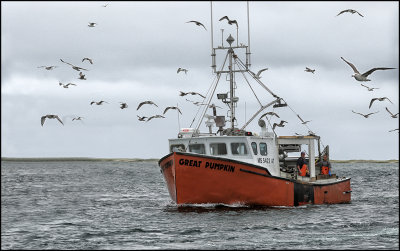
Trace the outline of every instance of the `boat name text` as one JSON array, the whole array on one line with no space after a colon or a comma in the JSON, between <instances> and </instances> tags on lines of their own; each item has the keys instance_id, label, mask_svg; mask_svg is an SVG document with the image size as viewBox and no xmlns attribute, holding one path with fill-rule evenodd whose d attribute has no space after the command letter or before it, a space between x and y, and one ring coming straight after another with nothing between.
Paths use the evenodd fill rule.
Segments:
<instances>
[{"instance_id":1,"label":"boat name text","mask_svg":"<svg viewBox=\"0 0 400 251\"><path fill-rule=\"evenodd\" d=\"M235 166L225 164L217 163L210 162L206 161L204 167L204 168L208 168L218 170L226 171L230 172L234 172L235 168ZM180 165L191 166L197 167L201 167L201 165L203 161L192 160L186 159L180 159L179 162Z\"/></svg>"}]
</instances>

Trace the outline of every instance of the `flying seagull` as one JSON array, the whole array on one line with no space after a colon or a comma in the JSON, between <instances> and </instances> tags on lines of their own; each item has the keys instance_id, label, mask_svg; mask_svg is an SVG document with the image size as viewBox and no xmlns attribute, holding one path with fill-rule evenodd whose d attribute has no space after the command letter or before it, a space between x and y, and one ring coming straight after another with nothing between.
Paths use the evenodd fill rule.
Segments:
<instances>
[{"instance_id":1,"label":"flying seagull","mask_svg":"<svg viewBox=\"0 0 400 251\"><path fill-rule=\"evenodd\" d=\"M304 71L313 73L314 75L315 69L313 69L313 70L307 67L306 68Z\"/></svg>"},{"instance_id":2,"label":"flying seagull","mask_svg":"<svg viewBox=\"0 0 400 251\"><path fill-rule=\"evenodd\" d=\"M76 117L72 119L72 121L77 120L82 120L84 118L82 117L78 116L80 117Z\"/></svg>"},{"instance_id":3,"label":"flying seagull","mask_svg":"<svg viewBox=\"0 0 400 251\"><path fill-rule=\"evenodd\" d=\"M206 97L201 94L196 92L185 92L187 93L180 91L180 96L184 96L189 94L192 95L198 95L204 98Z\"/></svg>"},{"instance_id":4,"label":"flying seagull","mask_svg":"<svg viewBox=\"0 0 400 251\"><path fill-rule=\"evenodd\" d=\"M396 131L399 131L399 128L391 130L388 131L391 132L398 130Z\"/></svg>"},{"instance_id":5,"label":"flying seagull","mask_svg":"<svg viewBox=\"0 0 400 251\"><path fill-rule=\"evenodd\" d=\"M268 112L264 114L260 117L260 121L264 116L270 115L274 115L279 118L280 118L279 115L273 112Z\"/></svg>"},{"instance_id":6,"label":"flying seagull","mask_svg":"<svg viewBox=\"0 0 400 251\"><path fill-rule=\"evenodd\" d=\"M302 124L307 124L305 123L311 122L311 120L309 121L304 121L297 113L297 117L302 121Z\"/></svg>"},{"instance_id":7,"label":"flying seagull","mask_svg":"<svg viewBox=\"0 0 400 251\"><path fill-rule=\"evenodd\" d=\"M108 3L104 4L106 5L102 5L102 7L107 7L108 5Z\"/></svg>"},{"instance_id":8,"label":"flying seagull","mask_svg":"<svg viewBox=\"0 0 400 251\"><path fill-rule=\"evenodd\" d=\"M97 24L98 23L90 22L89 22L88 26L91 27L95 27Z\"/></svg>"},{"instance_id":9,"label":"flying seagull","mask_svg":"<svg viewBox=\"0 0 400 251\"><path fill-rule=\"evenodd\" d=\"M287 123L287 121L281 120L279 124L275 123L273 125L273 131L277 125L279 127L284 127L284 123Z\"/></svg>"},{"instance_id":10,"label":"flying seagull","mask_svg":"<svg viewBox=\"0 0 400 251\"><path fill-rule=\"evenodd\" d=\"M238 24L236 20L231 20L227 17L229 16L225 16L219 19L219 21L221 21L225 19L229 22L227 23L231 25L234 24L237 26L238 29Z\"/></svg>"},{"instance_id":11,"label":"flying seagull","mask_svg":"<svg viewBox=\"0 0 400 251\"><path fill-rule=\"evenodd\" d=\"M59 85L63 87L64 88L69 88L67 87L71 85L76 86L76 84L70 83L66 84L66 85L60 82L59 81Z\"/></svg>"},{"instance_id":12,"label":"flying seagull","mask_svg":"<svg viewBox=\"0 0 400 251\"><path fill-rule=\"evenodd\" d=\"M372 88L365 85L361 84L361 86L365 87L369 90L367 91L373 91L375 89L380 89L378 88Z\"/></svg>"},{"instance_id":13,"label":"flying seagull","mask_svg":"<svg viewBox=\"0 0 400 251\"><path fill-rule=\"evenodd\" d=\"M93 64L93 60L89 58L86 57L82 59L82 63L83 62L86 60L87 60L91 63L89 64Z\"/></svg>"},{"instance_id":14,"label":"flying seagull","mask_svg":"<svg viewBox=\"0 0 400 251\"><path fill-rule=\"evenodd\" d=\"M137 110L143 105L146 104L151 104L156 106L157 107L159 106L154 103L155 102L149 101L145 101L143 102L142 102L138 105Z\"/></svg>"},{"instance_id":15,"label":"flying seagull","mask_svg":"<svg viewBox=\"0 0 400 251\"><path fill-rule=\"evenodd\" d=\"M156 115L149 117L146 122L147 122L154 118L166 118L164 116L160 115Z\"/></svg>"},{"instance_id":16,"label":"flying seagull","mask_svg":"<svg viewBox=\"0 0 400 251\"><path fill-rule=\"evenodd\" d=\"M266 68L259 70L257 73L256 75L254 72L252 72L254 76L256 79L260 79L262 77L260 76L263 71L268 70L268 68Z\"/></svg>"},{"instance_id":17,"label":"flying seagull","mask_svg":"<svg viewBox=\"0 0 400 251\"><path fill-rule=\"evenodd\" d=\"M367 114L363 114L356 112L355 113L352 109L352 112L360 115L365 117L366 118L367 118L371 115L379 112L380 111L376 112Z\"/></svg>"},{"instance_id":18,"label":"flying seagull","mask_svg":"<svg viewBox=\"0 0 400 251\"><path fill-rule=\"evenodd\" d=\"M207 30L205 26L200 22L196 21L189 21L185 23L188 23L193 22L194 23L198 26L203 26L204 29Z\"/></svg>"},{"instance_id":19,"label":"flying seagull","mask_svg":"<svg viewBox=\"0 0 400 251\"><path fill-rule=\"evenodd\" d=\"M89 71L87 69L76 66L70 63L66 62L61 59L60 60L60 61L69 65L71 65L74 70L79 71L84 70Z\"/></svg>"},{"instance_id":20,"label":"flying seagull","mask_svg":"<svg viewBox=\"0 0 400 251\"><path fill-rule=\"evenodd\" d=\"M341 11L339 14L336 15L338 16L346 12L348 12L352 14L356 13L362 17L365 17L358 12L358 11L352 9L349 9Z\"/></svg>"},{"instance_id":21,"label":"flying seagull","mask_svg":"<svg viewBox=\"0 0 400 251\"><path fill-rule=\"evenodd\" d=\"M386 97L381 97L383 98L375 98L371 99L369 107L370 108L375 100L382 101L384 101L386 98L389 102L393 103L390 101L391 100Z\"/></svg>"},{"instance_id":22,"label":"flying seagull","mask_svg":"<svg viewBox=\"0 0 400 251\"><path fill-rule=\"evenodd\" d=\"M166 108L163 113L164 114L170 109L174 109L177 110L181 115L182 113L179 108L174 106L169 106L171 107L166 107Z\"/></svg>"},{"instance_id":23,"label":"flying seagull","mask_svg":"<svg viewBox=\"0 0 400 251\"><path fill-rule=\"evenodd\" d=\"M351 63L347 61L342 57L340 58L344 61L353 69L354 73L352 76L353 77L357 80L360 81L369 81L371 80L366 77L375 71L378 70L383 70L394 69L396 68L391 68L383 67L373 68L366 72L362 74L360 74L356 67Z\"/></svg>"},{"instance_id":24,"label":"flying seagull","mask_svg":"<svg viewBox=\"0 0 400 251\"><path fill-rule=\"evenodd\" d=\"M77 79L83 80L87 80L85 77L85 73L84 75L81 71L79 74L79 78Z\"/></svg>"},{"instance_id":25,"label":"flying seagull","mask_svg":"<svg viewBox=\"0 0 400 251\"><path fill-rule=\"evenodd\" d=\"M98 105L102 105L103 103L107 103L108 105L108 102L102 100L98 102L93 101L89 104L91 105L95 104Z\"/></svg>"},{"instance_id":26,"label":"flying seagull","mask_svg":"<svg viewBox=\"0 0 400 251\"><path fill-rule=\"evenodd\" d=\"M47 70L52 70L57 67L59 66L40 66L36 68L45 68Z\"/></svg>"},{"instance_id":27,"label":"flying seagull","mask_svg":"<svg viewBox=\"0 0 400 251\"><path fill-rule=\"evenodd\" d=\"M46 119L46 118L53 119L57 119L60 123L64 125L60 118L59 119L58 115L45 115L41 117L41 123L42 127L44 123Z\"/></svg>"},{"instance_id":28,"label":"flying seagull","mask_svg":"<svg viewBox=\"0 0 400 251\"><path fill-rule=\"evenodd\" d=\"M399 113L395 114L394 114L391 112L389 110L386 106L385 108L389 114L390 114L392 118L397 118L397 117Z\"/></svg>"},{"instance_id":29,"label":"flying seagull","mask_svg":"<svg viewBox=\"0 0 400 251\"><path fill-rule=\"evenodd\" d=\"M128 108L128 105L126 103L122 102L120 102L121 104L120 108L122 108L120 109Z\"/></svg>"},{"instance_id":30,"label":"flying seagull","mask_svg":"<svg viewBox=\"0 0 400 251\"><path fill-rule=\"evenodd\" d=\"M144 120L148 117L142 116L144 117L141 117L137 115L139 121L146 121Z\"/></svg>"},{"instance_id":31,"label":"flying seagull","mask_svg":"<svg viewBox=\"0 0 400 251\"><path fill-rule=\"evenodd\" d=\"M183 68L181 68L179 67L177 71L178 74L179 72L184 71L186 75L188 70Z\"/></svg>"}]
</instances>

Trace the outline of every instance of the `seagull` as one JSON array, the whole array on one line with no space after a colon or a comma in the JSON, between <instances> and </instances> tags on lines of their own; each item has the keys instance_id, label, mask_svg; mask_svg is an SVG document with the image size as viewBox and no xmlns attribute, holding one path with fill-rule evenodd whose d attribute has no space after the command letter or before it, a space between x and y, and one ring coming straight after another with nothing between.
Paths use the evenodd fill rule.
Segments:
<instances>
[{"instance_id":1,"label":"seagull","mask_svg":"<svg viewBox=\"0 0 400 251\"><path fill-rule=\"evenodd\" d=\"M186 75L188 70L183 68L181 68L179 67L177 71L178 74L180 71L184 71Z\"/></svg>"},{"instance_id":2,"label":"seagull","mask_svg":"<svg viewBox=\"0 0 400 251\"><path fill-rule=\"evenodd\" d=\"M302 121L302 124L307 124L305 123L311 122L311 120L309 121L304 121L297 113L298 118Z\"/></svg>"},{"instance_id":3,"label":"seagull","mask_svg":"<svg viewBox=\"0 0 400 251\"><path fill-rule=\"evenodd\" d=\"M196 92L185 92L187 93L180 91L180 96L184 96L189 94L192 95L198 95L204 98L206 97L201 94Z\"/></svg>"},{"instance_id":4,"label":"seagull","mask_svg":"<svg viewBox=\"0 0 400 251\"><path fill-rule=\"evenodd\" d=\"M238 29L238 25L236 20L231 20L227 17L229 16L225 16L219 19L219 21L221 21L225 19L229 22L227 23L231 25L233 24L237 24L236 25Z\"/></svg>"},{"instance_id":5,"label":"seagull","mask_svg":"<svg viewBox=\"0 0 400 251\"><path fill-rule=\"evenodd\" d=\"M64 125L60 118L59 119L58 115L45 115L41 117L41 125L43 126L44 123L46 118L52 119L56 118L60 123Z\"/></svg>"},{"instance_id":6,"label":"seagull","mask_svg":"<svg viewBox=\"0 0 400 251\"><path fill-rule=\"evenodd\" d=\"M40 66L36 68L45 68L47 70L52 70L57 67L59 66Z\"/></svg>"},{"instance_id":7,"label":"seagull","mask_svg":"<svg viewBox=\"0 0 400 251\"><path fill-rule=\"evenodd\" d=\"M280 118L279 115L273 112L268 112L264 114L260 117L259 121L260 120L265 116L270 115L274 115L279 118Z\"/></svg>"},{"instance_id":8,"label":"seagull","mask_svg":"<svg viewBox=\"0 0 400 251\"><path fill-rule=\"evenodd\" d=\"M338 16L343 13L348 12L350 12L352 14L356 13L360 15L361 17L365 17L358 12L358 11L352 9L349 9L341 11L339 14L336 15Z\"/></svg>"},{"instance_id":9,"label":"seagull","mask_svg":"<svg viewBox=\"0 0 400 251\"><path fill-rule=\"evenodd\" d=\"M108 2L107 4L101 6L103 7L107 7L108 6Z\"/></svg>"},{"instance_id":10,"label":"seagull","mask_svg":"<svg viewBox=\"0 0 400 251\"><path fill-rule=\"evenodd\" d=\"M375 100L382 101L384 101L386 99L393 104L387 97L383 97L381 98L375 98L371 99L369 107L370 108Z\"/></svg>"},{"instance_id":11,"label":"seagull","mask_svg":"<svg viewBox=\"0 0 400 251\"><path fill-rule=\"evenodd\" d=\"M144 120L148 117L142 116L144 117L141 117L137 115L139 121L146 121Z\"/></svg>"},{"instance_id":12,"label":"seagull","mask_svg":"<svg viewBox=\"0 0 400 251\"><path fill-rule=\"evenodd\" d=\"M147 122L154 118L166 118L164 116L160 115L156 115L149 117L146 122Z\"/></svg>"},{"instance_id":13,"label":"seagull","mask_svg":"<svg viewBox=\"0 0 400 251\"><path fill-rule=\"evenodd\" d=\"M356 112L355 113L352 109L352 112L360 115L365 117L366 118L367 118L371 115L379 112L380 111L376 112L367 114L363 114Z\"/></svg>"},{"instance_id":14,"label":"seagull","mask_svg":"<svg viewBox=\"0 0 400 251\"><path fill-rule=\"evenodd\" d=\"M184 100L191 102L196 105L198 106L202 105L206 105L201 102L197 102L186 99ZM182 95L181 94L181 96L182 96Z\"/></svg>"},{"instance_id":15,"label":"seagull","mask_svg":"<svg viewBox=\"0 0 400 251\"><path fill-rule=\"evenodd\" d=\"M82 117L78 116L80 117L76 117L72 119L72 121L77 120L82 120L83 117Z\"/></svg>"},{"instance_id":16,"label":"seagull","mask_svg":"<svg viewBox=\"0 0 400 251\"><path fill-rule=\"evenodd\" d=\"M197 21L189 21L185 23L188 23L193 22L194 23L198 26L203 26L205 30L207 30L205 26L201 23Z\"/></svg>"},{"instance_id":17,"label":"seagull","mask_svg":"<svg viewBox=\"0 0 400 251\"><path fill-rule=\"evenodd\" d=\"M385 107L388 112L391 116L393 118L397 118L397 117L399 113L395 114L392 113L392 111L391 113L387 107Z\"/></svg>"},{"instance_id":18,"label":"seagull","mask_svg":"<svg viewBox=\"0 0 400 251\"><path fill-rule=\"evenodd\" d=\"M181 115L182 113L179 108L174 106L169 106L171 107L166 107L163 113L164 114L170 109L174 109L177 110Z\"/></svg>"},{"instance_id":19,"label":"seagull","mask_svg":"<svg viewBox=\"0 0 400 251\"><path fill-rule=\"evenodd\" d=\"M98 102L93 101L89 104L91 105L95 104L98 105L102 105L103 103L107 103L108 105L108 102L102 100Z\"/></svg>"},{"instance_id":20,"label":"seagull","mask_svg":"<svg viewBox=\"0 0 400 251\"><path fill-rule=\"evenodd\" d=\"M89 22L88 26L91 27L95 27L97 24L98 23L90 22Z\"/></svg>"},{"instance_id":21,"label":"seagull","mask_svg":"<svg viewBox=\"0 0 400 251\"><path fill-rule=\"evenodd\" d=\"M388 131L391 132L398 130L396 131L399 131L399 128L391 130Z\"/></svg>"},{"instance_id":22,"label":"seagull","mask_svg":"<svg viewBox=\"0 0 400 251\"><path fill-rule=\"evenodd\" d=\"M146 101L142 102L138 105L137 110L143 105L146 104L151 104L156 106L157 107L158 107L154 102L150 101Z\"/></svg>"},{"instance_id":23,"label":"seagull","mask_svg":"<svg viewBox=\"0 0 400 251\"><path fill-rule=\"evenodd\" d=\"M87 80L85 77L85 73L84 75L81 71L79 74L80 77L77 79L86 80Z\"/></svg>"},{"instance_id":24,"label":"seagull","mask_svg":"<svg viewBox=\"0 0 400 251\"><path fill-rule=\"evenodd\" d=\"M210 108L218 108L222 109L222 107L218 106L215 105L215 104L211 104L207 107ZM205 104L204 103L204 105L205 105Z\"/></svg>"},{"instance_id":25,"label":"seagull","mask_svg":"<svg viewBox=\"0 0 400 251\"><path fill-rule=\"evenodd\" d=\"M309 134L307 135L312 136L317 136L315 133L309 130L308 132Z\"/></svg>"},{"instance_id":26,"label":"seagull","mask_svg":"<svg viewBox=\"0 0 400 251\"><path fill-rule=\"evenodd\" d=\"M304 71L313 73L314 75L315 69L313 70L307 67L306 68Z\"/></svg>"},{"instance_id":27,"label":"seagull","mask_svg":"<svg viewBox=\"0 0 400 251\"><path fill-rule=\"evenodd\" d=\"M69 83L65 85L60 82L59 81L59 85L65 87L63 88L68 88L68 86L72 85L76 86L76 84L70 83Z\"/></svg>"},{"instance_id":28,"label":"seagull","mask_svg":"<svg viewBox=\"0 0 400 251\"><path fill-rule=\"evenodd\" d=\"M120 102L121 104L121 108L120 106L121 109L128 108L128 105L126 103L122 102Z\"/></svg>"},{"instance_id":29,"label":"seagull","mask_svg":"<svg viewBox=\"0 0 400 251\"><path fill-rule=\"evenodd\" d=\"M378 70L383 70L394 69L396 68L391 68L383 67L373 68L366 72L362 74L360 74L356 67L351 63L347 61L342 57L340 58L347 63L353 70L355 74L352 75L356 80L361 81L369 81L371 80L366 77L375 71Z\"/></svg>"},{"instance_id":30,"label":"seagull","mask_svg":"<svg viewBox=\"0 0 400 251\"><path fill-rule=\"evenodd\" d=\"M279 127L284 127L284 123L289 123L287 121L281 120L279 124L275 123L273 125L273 131L277 125Z\"/></svg>"},{"instance_id":31,"label":"seagull","mask_svg":"<svg viewBox=\"0 0 400 251\"><path fill-rule=\"evenodd\" d=\"M365 87L369 90L367 91L373 91L375 89L380 89L378 88L371 88L365 85L361 84L361 86Z\"/></svg>"},{"instance_id":32,"label":"seagull","mask_svg":"<svg viewBox=\"0 0 400 251\"><path fill-rule=\"evenodd\" d=\"M93 64L93 60L89 58L86 57L82 59L82 62L84 62L84 60L87 60L91 63L89 64Z\"/></svg>"},{"instance_id":33,"label":"seagull","mask_svg":"<svg viewBox=\"0 0 400 251\"><path fill-rule=\"evenodd\" d=\"M254 72L252 72L253 74L256 79L260 79L261 78L260 74L264 71L269 69L267 68L265 68L260 70L256 73L258 74L254 74Z\"/></svg>"},{"instance_id":34,"label":"seagull","mask_svg":"<svg viewBox=\"0 0 400 251\"><path fill-rule=\"evenodd\" d=\"M70 63L66 62L61 59L60 58L61 62L62 62L72 66L73 69L78 71L83 70L89 71L87 69L76 66Z\"/></svg>"}]
</instances>

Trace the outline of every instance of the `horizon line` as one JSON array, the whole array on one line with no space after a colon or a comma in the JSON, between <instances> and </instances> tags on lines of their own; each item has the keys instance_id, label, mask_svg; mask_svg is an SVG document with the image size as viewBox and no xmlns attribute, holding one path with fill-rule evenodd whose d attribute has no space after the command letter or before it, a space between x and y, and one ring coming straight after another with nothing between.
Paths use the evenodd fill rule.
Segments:
<instances>
[{"instance_id":1,"label":"horizon line","mask_svg":"<svg viewBox=\"0 0 400 251\"><path fill-rule=\"evenodd\" d=\"M135 161L133 162L144 161L157 161L162 158L108 158L88 157L1 157L1 161L125 161L130 162ZM330 161L334 163L342 163L361 162L384 163L397 163L400 161L397 159L378 160L368 159L370 160L364 159L358 159L338 160L340 159L335 160L331 159Z\"/></svg>"}]
</instances>

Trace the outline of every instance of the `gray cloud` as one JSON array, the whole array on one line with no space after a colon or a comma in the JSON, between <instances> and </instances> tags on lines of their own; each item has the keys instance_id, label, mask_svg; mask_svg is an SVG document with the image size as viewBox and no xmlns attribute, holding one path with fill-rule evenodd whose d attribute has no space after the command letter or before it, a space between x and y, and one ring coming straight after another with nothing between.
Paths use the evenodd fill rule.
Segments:
<instances>
[{"instance_id":1,"label":"gray cloud","mask_svg":"<svg viewBox=\"0 0 400 251\"><path fill-rule=\"evenodd\" d=\"M2 66L1 70L2 114L2 156L31 157L51 156L126 157L161 157L168 152L168 138L177 137L178 126L189 127L197 108L178 95L179 91L194 91L206 93L214 78L211 72L211 41L210 2L112 2L104 9L99 2L20 2L2 1ZM251 59L253 71L266 67L261 80L275 93L285 99L297 114L312 121L309 126L323 138L323 142L330 145L334 159L381 159L398 158L398 133L387 131L398 127L398 119L391 119L385 109L387 105L394 113L399 111L399 49L398 2L250 2ZM229 33L236 38L236 29L217 19L226 15L239 22L239 43L247 44L247 27L246 2L213 2L214 47L221 45L221 29L224 29L224 41ZM257 109L258 105L242 78L238 76L240 123ZM341 56L354 63L361 73L377 66L395 67L395 70L373 72L366 85L381 88L370 93L350 76L353 72L349 66L341 60ZM300 124L291 109L278 111L290 122L277 132L283 134L306 133L308 129ZM160 114L167 105L180 105L184 114L178 123L178 115L170 111L165 119L157 119L146 123L138 121L136 116ZM54 120L47 121L44 127L40 127L40 116L52 113L65 117L65 127ZM78 80L78 73L59 59L87 68L86 81ZM368 109L372 97L388 96L394 103L380 102ZM265 104L273 99L262 88L252 83ZM138 102L153 99L160 107L144 107L137 112ZM365 18L347 13L336 17L337 13L348 8L358 9ZM352 109L362 113L380 110L368 119L352 113ZM96 107L88 105L91 100L107 100L110 104ZM79 86L64 89L58 86L58 81L75 83ZM226 82L222 76L217 92L226 92ZM56 65L60 67L50 71L36 68L42 65ZM175 73L178 66L189 69L188 75ZM186 21L197 20L203 23L209 31ZM83 122L70 121L73 114L85 117ZM123 110L119 109L119 102L127 102L130 108ZM303 72L306 66L317 70L314 74ZM257 123L251 123L248 130L259 131ZM85 57L93 58L94 64L80 61ZM98 22L93 29L87 26L88 22ZM196 96L187 98L200 101ZM217 111L225 115L226 109ZM224 105L214 100L217 105Z\"/></svg>"}]
</instances>

